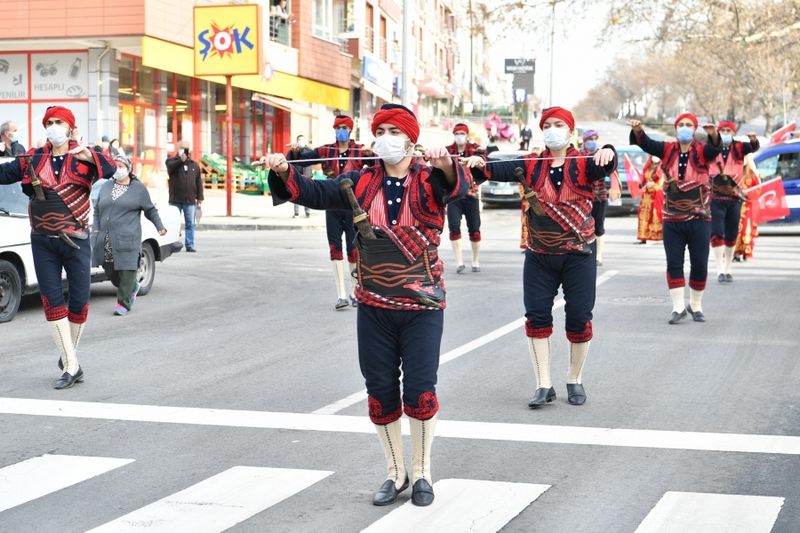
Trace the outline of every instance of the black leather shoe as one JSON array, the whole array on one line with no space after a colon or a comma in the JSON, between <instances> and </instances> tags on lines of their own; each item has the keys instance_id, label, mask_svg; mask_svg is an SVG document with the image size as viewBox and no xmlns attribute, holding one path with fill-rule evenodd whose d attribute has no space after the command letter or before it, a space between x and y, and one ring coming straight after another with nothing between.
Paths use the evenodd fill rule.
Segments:
<instances>
[{"instance_id":1,"label":"black leather shoe","mask_svg":"<svg viewBox=\"0 0 800 533\"><path fill-rule=\"evenodd\" d=\"M409 485L409 478L406 476L405 480L401 487L397 489L393 480L388 479L382 484L380 488L375 494L373 498L373 505L380 506L388 505L395 502L399 493L407 489Z\"/></svg>"},{"instance_id":2,"label":"black leather shoe","mask_svg":"<svg viewBox=\"0 0 800 533\"><path fill-rule=\"evenodd\" d=\"M726 278L725 274L722 274L722 273L718 275L718 283L724 283L726 282Z\"/></svg>"},{"instance_id":3,"label":"black leather shoe","mask_svg":"<svg viewBox=\"0 0 800 533\"><path fill-rule=\"evenodd\" d=\"M731 274L725 274L725 280L727 283L731 283L733 282L733 278Z\"/></svg>"},{"instance_id":4,"label":"black leather shoe","mask_svg":"<svg viewBox=\"0 0 800 533\"><path fill-rule=\"evenodd\" d=\"M685 309L680 313L673 311L671 315L671 317L668 323L673 325L678 323L685 318L686 318L687 314L687 310Z\"/></svg>"},{"instance_id":5,"label":"black leather shoe","mask_svg":"<svg viewBox=\"0 0 800 533\"><path fill-rule=\"evenodd\" d=\"M556 393L553 387L548 388L538 388L534 393L533 397L529 400L528 405L531 408L536 408L551 402L556 399Z\"/></svg>"},{"instance_id":6,"label":"black leather shoe","mask_svg":"<svg viewBox=\"0 0 800 533\"><path fill-rule=\"evenodd\" d=\"M430 484L423 478L421 478L415 482L412 488L412 494L411 499L413 505L420 506L428 506L434 501L434 493Z\"/></svg>"},{"instance_id":7,"label":"black leather shoe","mask_svg":"<svg viewBox=\"0 0 800 533\"><path fill-rule=\"evenodd\" d=\"M582 384L567 384L568 402L573 405L583 405L586 400L586 394L584 388Z\"/></svg>"},{"instance_id":8,"label":"black leather shoe","mask_svg":"<svg viewBox=\"0 0 800 533\"><path fill-rule=\"evenodd\" d=\"M456 271L457 274L459 274L463 273L465 269L465 265L458 265Z\"/></svg>"},{"instance_id":9,"label":"black leather shoe","mask_svg":"<svg viewBox=\"0 0 800 533\"><path fill-rule=\"evenodd\" d=\"M83 380L84 374L80 366L74 376L66 372L64 372L60 378L54 383L54 389L60 390L72 387L76 383L82 382Z\"/></svg>"},{"instance_id":10,"label":"black leather shoe","mask_svg":"<svg viewBox=\"0 0 800 533\"><path fill-rule=\"evenodd\" d=\"M350 306L350 302L347 299L339 298L336 303L335 305L335 309L338 310L346 308Z\"/></svg>"},{"instance_id":11,"label":"black leather shoe","mask_svg":"<svg viewBox=\"0 0 800 533\"><path fill-rule=\"evenodd\" d=\"M686 310L692 315L692 319L696 322L705 322L705 318L703 313L701 312L703 311L693 311L689 305Z\"/></svg>"},{"instance_id":12,"label":"black leather shoe","mask_svg":"<svg viewBox=\"0 0 800 533\"><path fill-rule=\"evenodd\" d=\"M356 298L351 296L350 298L350 302L352 307L357 307L358 305L357 299Z\"/></svg>"},{"instance_id":13,"label":"black leather shoe","mask_svg":"<svg viewBox=\"0 0 800 533\"><path fill-rule=\"evenodd\" d=\"M472 272L476 272L476 273L481 271L480 267L474 266L471 267Z\"/></svg>"}]
</instances>

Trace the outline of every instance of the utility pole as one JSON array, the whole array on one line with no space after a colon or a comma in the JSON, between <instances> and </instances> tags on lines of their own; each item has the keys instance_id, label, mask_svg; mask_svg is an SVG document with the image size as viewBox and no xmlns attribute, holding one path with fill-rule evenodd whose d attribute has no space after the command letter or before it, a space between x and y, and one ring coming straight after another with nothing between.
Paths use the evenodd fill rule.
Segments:
<instances>
[{"instance_id":1,"label":"utility pole","mask_svg":"<svg viewBox=\"0 0 800 533\"><path fill-rule=\"evenodd\" d=\"M557 0L551 0L551 20L550 43L550 68L549 91L549 102L548 107L553 107L553 89L554 67L554 40L555 18L555 8Z\"/></svg>"},{"instance_id":2,"label":"utility pole","mask_svg":"<svg viewBox=\"0 0 800 533\"><path fill-rule=\"evenodd\" d=\"M474 111L474 73L473 68L474 62L473 51L474 29L474 17L472 0L469 0L468 6L470 22L470 28L469 26L470 36L470 81L469 85L470 89L470 101L473 106L473 113Z\"/></svg>"},{"instance_id":3,"label":"utility pole","mask_svg":"<svg viewBox=\"0 0 800 533\"><path fill-rule=\"evenodd\" d=\"M411 106L409 88L412 77L411 73L412 65L410 54L411 52L411 22L412 18L410 13L411 7L411 0L403 0L403 11L402 32L403 36L402 49L402 66L401 89L401 99L404 106Z\"/></svg>"}]
</instances>

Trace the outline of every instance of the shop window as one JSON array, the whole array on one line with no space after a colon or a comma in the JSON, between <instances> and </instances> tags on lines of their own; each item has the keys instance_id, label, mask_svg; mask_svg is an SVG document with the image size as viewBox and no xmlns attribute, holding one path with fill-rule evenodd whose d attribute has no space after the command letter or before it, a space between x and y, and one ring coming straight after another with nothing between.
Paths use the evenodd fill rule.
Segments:
<instances>
[{"instance_id":1,"label":"shop window","mask_svg":"<svg viewBox=\"0 0 800 533\"><path fill-rule=\"evenodd\" d=\"M119 62L118 70L119 80L119 99L123 101L134 101L134 59L129 56L123 56Z\"/></svg>"}]
</instances>

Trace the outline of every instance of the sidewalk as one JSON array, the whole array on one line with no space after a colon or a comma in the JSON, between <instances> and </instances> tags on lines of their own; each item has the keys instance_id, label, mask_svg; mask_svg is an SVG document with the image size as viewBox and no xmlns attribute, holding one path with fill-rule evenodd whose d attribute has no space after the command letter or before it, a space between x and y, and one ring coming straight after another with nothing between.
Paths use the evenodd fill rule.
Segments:
<instances>
[{"instance_id":1,"label":"sidewalk","mask_svg":"<svg viewBox=\"0 0 800 533\"><path fill-rule=\"evenodd\" d=\"M236 193L232 195L232 217L226 217L226 192L222 190L206 189L204 193L205 199L202 205L203 213L197 231L214 230L320 230L325 228L325 217L323 211L312 210L309 218L305 217L304 210L301 206L298 218L293 218L293 204L287 202L279 206L273 206L272 196L254 196Z\"/></svg>"}]
</instances>

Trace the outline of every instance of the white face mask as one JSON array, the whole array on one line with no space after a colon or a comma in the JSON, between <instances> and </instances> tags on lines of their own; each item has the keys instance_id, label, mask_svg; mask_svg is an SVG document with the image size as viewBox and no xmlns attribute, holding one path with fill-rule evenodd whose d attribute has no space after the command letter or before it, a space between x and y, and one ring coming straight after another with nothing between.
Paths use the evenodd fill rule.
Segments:
<instances>
[{"instance_id":1,"label":"white face mask","mask_svg":"<svg viewBox=\"0 0 800 533\"><path fill-rule=\"evenodd\" d=\"M113 178L117 181L124 181L129 175L129 171L125 168L118 168L113 176Z\"/></svg>"},{"instance_id":2,"label":"white face mask","mask_svg":"<svg viewBox=\"0 0 800 533\"><path fill-rule=\"evenodd\" d=\"M454 136L456 144L459 145L465 145L467 141L467 135L465 134L455 134Z\"/></svg>"},{"instance_id":3,"label":"white face mask","mask_svg":"<svg viewBox=\"0 0 800 533\"><path fill-rule=\"evenodd\" d=\"M568 145L569 130L565 128L550 127L543 131L544 143L546 147L552 150L557 150L563 148Z\"/></svg>"},{"instance_id":4,"label":"white face mask","mask_svg":"<svg viewBox=\"0 0 800 533\"><path fill-rule=\"evenodd\" d=\"M307 146L307 142L304 140L299 140L297 141L297 145L299 148L303 148Z\"/></svg>"},{"instance_id":5,"label":"white face mask","mask_svg":"<svg viewBox=\"0 0 800 533\"><path fill-rule=\"evenodd\" d=\"M401 135L396 135L384 134L376 138L374 149L375 154L381 158L386 164L395 165L401 162L406 156L406 137Z\"/></svg>"},{"instance_id":6,"label":"white face mask","mask_svg":"<svg viewBox=\"0 0 800 533\"><path fill-rule=\"evenodd\" d=\"M68 139L67 130L64 126L53 124L46 129L46 134L49 141L55 146L60 146L66 143Z\"/></svg>"}]
</instances>

